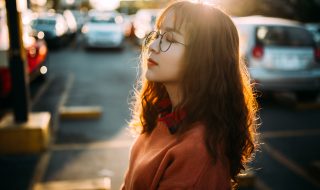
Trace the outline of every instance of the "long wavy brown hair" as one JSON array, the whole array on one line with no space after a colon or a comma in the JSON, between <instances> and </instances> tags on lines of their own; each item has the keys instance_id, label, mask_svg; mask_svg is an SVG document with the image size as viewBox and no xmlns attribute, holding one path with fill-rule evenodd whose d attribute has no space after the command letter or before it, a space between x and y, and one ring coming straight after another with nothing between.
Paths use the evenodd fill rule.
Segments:
<instances>
[{"instance_id":1,"label":"long wavy brown hair","mask_svg":"<svg viewBox=\"0 0 320 190\"><path fill-rule=\"evenodd\" d=\"M201 3L195 3L188 1L179 1L171 4L161 13L157 20L155 28L159 29L168 12L173 10L175 21L175 29L179 30L183 27L186 34L187 45L184 57L184 63L182 84L182 100L175 109L184 108L187 112L187 118L179 128L178 135L182 134L190 128L192 123L199 121L204 122L206 129L206 147L211 156L214 164L217 158L220 148L227 158L230 168L231 182L235 188L237 184L237 176L245 167L248 162L252 160L255 151L258 147L257 129L258 123L257 109L258 107L248 73L245 64L241 61L239 53L239 39L237 30L230 17L218 8L212 5ZM168 94L163 84L146 80L145 76L148 47L142 47L141 60L141 75L138 81L133 98L132 109L132 118L129 125L141 133L151 133L157 124L158 113L156 106L163 98L168 98Z\"/></svg>"}]
</instances>

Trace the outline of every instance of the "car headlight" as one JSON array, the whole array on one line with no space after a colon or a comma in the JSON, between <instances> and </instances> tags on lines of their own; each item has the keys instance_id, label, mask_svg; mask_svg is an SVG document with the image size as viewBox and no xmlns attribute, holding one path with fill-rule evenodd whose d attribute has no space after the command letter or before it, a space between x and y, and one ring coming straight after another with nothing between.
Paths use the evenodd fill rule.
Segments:
<instances>
[{"instance_id":1,"label":"car headlight","mask_svg":"<svg viewBox=\"0 0 320 190\"><path fill-rule=\"evenodd\" d=\"M37 33L37 38L40 39L44 39L45 34L43 34L45 33L41 31Z\"/></svg>"},{"instance_id":2,"label":"car headlight","mask_svg":"<svg viewBox=\"0 0 320 190\"><path fill-rule=\"evenodd\" d=\"M81 30L82 33L84 34L88 33L89 29L87 26L83 26Z\"/></svg>"},{"instance_id":3,"label":"car headlight","mask_svg":"<svg viewBox=\"0 0 320 190\"><path fill-rule=\"evenodd\" d=\"M62 25L60 24L56 24L55 28L56 32L57 37L58 36L62 36L64 33L64 29Z\"/></svg>"}]
</instances>

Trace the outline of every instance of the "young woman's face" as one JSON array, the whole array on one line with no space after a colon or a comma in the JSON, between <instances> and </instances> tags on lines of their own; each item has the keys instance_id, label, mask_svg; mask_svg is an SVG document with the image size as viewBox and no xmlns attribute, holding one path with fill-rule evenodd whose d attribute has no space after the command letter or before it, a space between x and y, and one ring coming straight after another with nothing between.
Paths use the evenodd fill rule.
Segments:
<instances>
[{"instance_id":1,"label":"young woman's face","mask_svg":"<svg viewBox=\"0 0 320 190\"><path fill-rule=\"evenodd\" d=\"M185 45L184 32L181 26L181 31L174 31L174 16L173 12L168 12L158 32L162 34L150 44L148 52L148 68L146 72L146 76L147 80L155 82L160 82L164 84L175 84L180 82L181 78L182 71L183 65L183 58L185 50ZM165 42L166 44L171 43L170 48L166 51L162 48L163 51L161 51L160 46L160 41L161 37L166 31L170 35L164 35L162 39L162 46Z\"/></svg>"}]
</instances>

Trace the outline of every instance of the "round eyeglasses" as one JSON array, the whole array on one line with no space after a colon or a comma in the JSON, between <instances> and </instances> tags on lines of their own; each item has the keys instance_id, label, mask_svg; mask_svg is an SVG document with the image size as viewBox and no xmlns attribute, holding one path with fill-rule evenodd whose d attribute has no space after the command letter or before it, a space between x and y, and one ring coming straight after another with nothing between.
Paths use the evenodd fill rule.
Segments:
<instances>
[{"instance_id":1,"label":"round eyeglasses","mask_svg":"<svg viewBox=\"0 0 320 190\"><path fill-rule=\"evenodd\" d=\"M146 36L144 44L146 47L150 46L151 43L160 37L160 41L159 45L160 51L164 52L168 51L172 44L173 43L177 43L185 46L186 45L180 42L176 42L178 41L174 40L173 35L171 32L165 32L162 34L161 35L159 31L152 31Z\"/></svg>"}]
</instances>

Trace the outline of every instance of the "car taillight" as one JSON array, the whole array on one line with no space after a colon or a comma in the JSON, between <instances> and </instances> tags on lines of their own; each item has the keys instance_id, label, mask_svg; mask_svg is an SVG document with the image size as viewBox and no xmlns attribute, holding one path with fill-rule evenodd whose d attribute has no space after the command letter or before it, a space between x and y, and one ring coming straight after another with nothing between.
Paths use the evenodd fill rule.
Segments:
<instances>
[{"instance_id":1,"label":"car taillight","mask_svg":"<svg viewBox=\"0 0 320 190\"><path fill-rule=\"evenodd\" d=\"M28 55L32 58L36 57L37 53L37 51L36 47L30 47L28 50Z\"/></svg>"},{"instance_id":2,"label":"car taillight","mask_svg":"<svg viewBox=\"0 0 320 190\"><path fill-rule=\"evenodd\" d=\"M45 45L41 45L43 46L40 46L39 50L39 54L42 55L46 55L47 51L47 47Z\"/></svg>"},{"instance_id":3,"label":"car taillight","mask_svg":"<svg viewBox=\"0 0 320 190\"><path fill-rule=\"evenodd\" d=\"M1 84L0 85L1 87L0 92L0 96L2 97L6 97L9 93L11 90L11 83L10 70L7 68L0 68L0 80Z\"/></svg>"},{"instance_id":4,"label":"car taillight","mask_svg":"<svg viewBox=\"0 0 320 190\"><path fill-rule=\"evenodd\" d=\"M319 61L320 61L320 48L315 48L314 52L316 60Z\"/></svg>"},{"instance_id":5,"label":"car taillight","mask_svg":"<svg viewBox=\"0 0 320 190\"><path fill-rule=\"evenodd\" d=\"M252 51L252 54L254 58L258 58L259 59L263 57L264 51L262 46L255 46Z\"/></svg>"}]
</instances>

